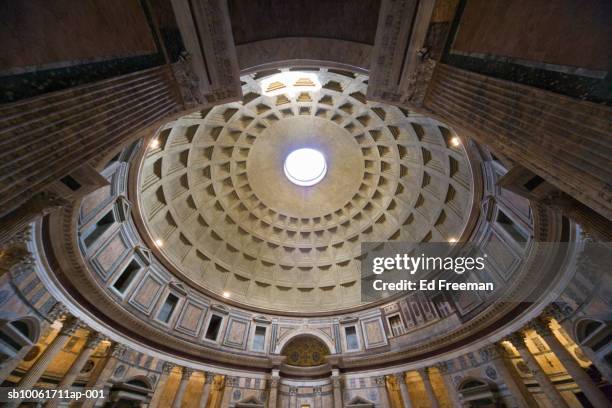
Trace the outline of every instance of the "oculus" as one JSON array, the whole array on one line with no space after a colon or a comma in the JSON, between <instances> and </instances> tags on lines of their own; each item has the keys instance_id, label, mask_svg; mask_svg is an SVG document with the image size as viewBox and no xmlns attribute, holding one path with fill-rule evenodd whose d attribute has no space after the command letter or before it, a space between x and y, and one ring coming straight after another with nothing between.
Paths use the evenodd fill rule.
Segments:
<instances>
[{"instance_id":1,"label":"oculus","mask_svg":"<svg viewBox=\"0 0 612 408\"><path fill-rule=\"evenodd\" d=\"M288 179L293 183L300 186L313 186L323 179L327 171L326 161L322 153L316 150L308 148L303 148L292 151L285 160L284 165L284 172Z\"/></svg>"}]
</instances>

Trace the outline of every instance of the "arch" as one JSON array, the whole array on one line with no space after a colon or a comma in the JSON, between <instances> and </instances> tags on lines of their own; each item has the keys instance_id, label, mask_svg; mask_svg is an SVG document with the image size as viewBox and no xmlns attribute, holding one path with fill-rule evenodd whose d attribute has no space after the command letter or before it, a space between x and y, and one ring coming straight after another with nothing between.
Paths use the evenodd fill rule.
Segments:
<instances>
[{"instance_id":1,"label":"arch","mask_svg":"<svg viewBox=\"0 0 612 408\"><path fill-rule=\"evenodd\" d=\"M312 367L324 365L326 362L326 358L330 353L330 351L326 344L316 337L309 335L303 335L299 336L296 336L286 343L281 352L287 359L286 364L299 367Z\"/></svg>"},{"instance_id":2,"label":"arch","mask_svg":"<svg viewBox=\"0 0 612 408\"><path fill-rule=\"evenodd\" d=\"M40 336L40 322L36 318L29 316L23 318L17 319L8 323L10 324L25 337L29 339L32 344L37 343Z\"/></svg>"},{"instance_id":3,"label":"arch","mask_svg":"<svg viewBox=\"0 0 612 408\"><path fill-rule=\"evenodd\" d=\"M575 338L578 344L582 344L586 339L590 337L596 332L602 329L606 325L603 321L595 319L589 318L581 318L575 325L574 331L575 333Z\"/></svg>"},{"instance_id":4,"label":"arch","mask_svg":"<svg viewBox=\"0 0 612 408\"><path fill-rule=\"evenodd\" d=\"M33 345L38 341L40 334L40 326L39 322L36 318L29 316L24 317L8 321L4 321L0 326L0 331L1 353L6 356L10 356L17 353L25 347L29 347Z\"/></svg>"},{"instance_id":5,"label":"arch","mask_svg":"<svg viewBox=\"0 0 612 408\"><path fill-rule=\"evenodd\" d=\"M136 376L122 382L124 383L124 384L132 386L139 387L144 389L153 390L153 383L152 385L151 379L145 376Z\"/></svg>"},{"instance_id":6,"label":"arch","mask_svg":"<svg viewBox=\"0 0 612 408\"><path fill-rule=\"evenodd\" d=\"M484 379L476 377L467 377L458 384L457 389L463 402L471 404L468 406L483 407L496 407L498 399L497 390L497 386L496 384Z\"/></svg>"},{"instance_id":7,"label":"arch","mask_svg":"<svg viewBox=\"0 0 612 408\"><path fill-rule=\"evenodd\" d=\"M274 350L274 354L281 354L281 352L285 346L287 344L293 339L300 336L311 336L316 338L324 343L327 347L330 353L335 350L335 346L331 339L322 332L318 330L307 328L301 328L303 329L298 329L295 333L291 333L287 335L278 342Z\"/></svg>"}]
</instances>

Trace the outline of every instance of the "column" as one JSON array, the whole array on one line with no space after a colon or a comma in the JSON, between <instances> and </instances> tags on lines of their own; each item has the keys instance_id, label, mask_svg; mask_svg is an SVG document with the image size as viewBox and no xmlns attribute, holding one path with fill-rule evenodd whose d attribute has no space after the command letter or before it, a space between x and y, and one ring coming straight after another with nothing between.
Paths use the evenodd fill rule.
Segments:
<instances>
[{"instance_id":1,"label":"column","mask_svg":"<svg viewBox=\"0 0 612 408\"><path fill-rule=\"evenodd\" d=\"M4 382L12 373L14 370L25 357L32 348L33 348L34 344L32 344L27 346L23 346L14 356L6 361L0 365L0 384Z\"/></svg>"},{"instance_id":2,"label":"column","mask_svg":"<svg viewBox=\"0 0 612 408\"><path fill-rule=\"evenodd\" d=\"M315 396L314 401L314 408L323 408L322 395L322 386L317 386L315 387L314 388L314 392Z\"/></svg>"},{"instance_id":3,"label":"column","mask_svg":"<svg viewBox=\"0 0 612 408\"><path fill-rule=\"evenodd\" d=\"M395 375L399 384L401 394L404 406L404 407L408 408L412 408L412 403L408 387L406 380L406 374L407 373L403 372Z\"/></svg>"},{"instance_id":4,"label":"column","mask_svg":"<svg viewBox=\"0 0 612 408\"><path fill-rule=\"evenodd\" d=\"M210 372L204 372L204 377L205 375L203 387L199 403L199 408L206 408L206 407L209 397L211 385L213 381L214 377L214 373Z\"/></svg>"},{"instance_id":5,"label":"column","mask_svg":"<svg viewBox=\"0 0 612 408\"><path fill-rule=\"evenodd\" d=\"M126 346L116 343L112 343L109 347L107 355L104 360L99 362L86 385L86 387L97 389L105 389L108 381L112 375L118 362L123 356L126 350ZM84 399L74 403L73 408L93 408L98 401L94 399ZM108 389L104 392L108 395Z\"/></svg>"},{"instance_id":6,"label":"column","mask_svg":"<svg viewBox=\"0 0 612 408\"><path fill-rule=\"evenodd\" d=\"M418 371L422 379L425 386L425 390L427 395L430 402L430 408L439 408L439 403L433 389L429 375L429 368L422 368L418 370Z\"/></svg>"},{"instance_id":7,"label":"column","mask_svg":"<svg viewBox=\"0 0 612 408\"><path fill-rule=\"evenodd\" d=\"M178 389L174 397L172 408L180 408L189 380L193 371L192 369L187 367L183 367L182 371L181 378Z\"/></svg>"},{"instance_id":8,"label":"column","mask_svg":"<svg viewBox=\"0 0 612 408\"><path fill-rule=\"evenodd\" d=\"M442 378L444 382L445 388L450 399L454 407L461 407L461 399L455 385L452 380L450 373L451 368L448 362L439 362L436 366L440 372Z\"/></svg>"},{"instance_id":9,"label":"column","mask_svg":"<svg viewBox=\"0 0 612 408\"><path fill-rule=\"evenodd\" d=\"M297 408L297 387L290 387L289 393L290 395L289 408Z\"/></svg>"},{"instance_id":10,"label":"column","mask_svg":"<svg viewBox=\"0 0 612 408\"><path fill-rule=\"evenodd\" d=\"M570 375L578 385L591 404L596 408L604 408L608 407L612 404L591 379L584 369L578 363L572 355L558 339L549 326L551 320L545 319L534 321L531 326L536 332L547 344L551 350L557 357Z\"/></svg>"},{"instance_id":11,"label":"column","mask_svg":"<svg viewBox=\"0 0 612 408\"><path fill-rule=\"evenodd\" d=\"M385 377L384 376L380 376L375 378L375 382L378 389L378 391L380 399L381 407L386 408L388 408L390 405L389 397L387 393ZM334 407L337 408L341 407L341 405L338 405Z\"/></svg>"},{"instance_id":12,"label":"column","mask_svg":"<svg viewBox=\"0 0 612 408\"><path fill-rule=\"evenodd\" d=\"M567 403L558 391L548 376L542 369L535 357L531 353L527 347L525 334L521 332L517 332L512 334L508 341L510 341L516 348L530 370L531 370L540 386L547 397L555 407L569 408Z\"/></svg>"},{"instance_id":13,"label":"column","mask_svg":"<svg viewBox=\"0 0 612 408\"><path fill-rule=\"evenodd\" d=\"M233 376L229 376L225 378L225 387L222 398L223 404L222 402L222 407L229 406L233 398L233 392L234 388L238 386L240 378Z\"/></svg>"},{"instance_id":14,"label":"column","mask_svg":"<svg viewBox=\"0 0 612 408\"><path fill-rule=\"evenodd\" d=\"M279 374L279 370L273 368L272 375L270 381L270 385L268 403L268 408L277 408L278 388L280 380Z\"/></svg>"},{"instance_id":15,"label":"column","mask_svg":"<svg viewBox=\"0 0 612 408\"><path fill-rule=\"evenodd\" d=\"M85 344L68 370L58 385L56 389L70 389L79 374L87 361L103 339L103 336L96 332L90 332ZM50 399L45 404L45 408L54 408L58 406L61 401L58 399Z\"/></svg>"},{"instance_id":16,"label":"column","mask_svg":"<svg viewBox=\"0 0 612 408\"><path fill-rule=\"evenodd\" d=\"M64 323L60 331L41 355L25 374L15 388L19 390L26 389L30 389L35 386L38 381L45 371L48 366L51 362L61 350L71 336L75 333L79 326L79 320L72 318L65 323ZM20 399L7 403L7 407L18 407L22 401Z\"/></svg>"},{"instance_id":17,"label":"column","mask_svg":"<svg viewBox=\"0 0 612 408\"><path fill-rule=\"evenodd\" d=\"M612 370L609 365L593 352L591 348L579 344L578 339L573 338L573 328L571 323L568 319L569 313L565 311L556 303L554 302L547 306L545 313L546 318L554 318L564 331L580 348L585 355L600 372L603 378L609 382L612 382Z\"/></svg>"},{"instance_id":18,"label":"column","mask_svg":"<svg viewBox=\"0 0 612 408\"><path fill-rule=\"evenodd\" d=\"M342 408L343 402L342 404L342 399L341 380L339 374L339 369L332 369L332 378L331 376L333 390L334 408ZM383 389L384 387L384 377L383 379Z\"/></svg>"},{"instance_id":19,"label":"column","mask_svg":"<svg viewBox=\"0 0 612 408\"><path fill-rule=\"evenodd\" d=\"M148 408L157 408L159 405L162 396L164 392L165 387L171 372L174 367L174 364L167 362L165 362L162 367L162 372L156 386Z\"/></svg>"},{"instance_id":20,"label":"column","mask_svg":"<svg viewBox=\"0 0 612 408\"><path fill-rule=\"evenodd\" d=\"M519 376L516 370L509 366L512 363L505 358L506 352L504 346L497 344L491 344L483 349L488 357L491 361L495 369L503 380L511 394L518 408L539 408L538 404Z\"/></svg>"}]
</instances>

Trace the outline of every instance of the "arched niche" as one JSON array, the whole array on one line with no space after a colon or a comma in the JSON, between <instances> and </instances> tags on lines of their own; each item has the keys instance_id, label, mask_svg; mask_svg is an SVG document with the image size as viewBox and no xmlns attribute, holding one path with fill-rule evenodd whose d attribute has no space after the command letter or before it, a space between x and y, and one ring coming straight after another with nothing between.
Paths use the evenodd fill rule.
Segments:
<instances>
[{"instance_id":1,"label":"arched niche","mask_svg":"<svg viewBox=\"0 0 612 408\"><path fill-rule=\"evenodd\" d=\"M0 323L0 362L15 356L26 347L29 348L38 341L40 334L40 325L37 319L30 317L25 317Z\"/></svg>"},{"instance_id":2,"label":"arched niche","mask_svg":"<svg viewBox=\"0 0 612 408\"><path fill-rule=\"evenodd\" d=\"M281 352L290 341L297 337L308 336L315 337L326 345L330 353L335 350L335 346L331 339L322 332L318 330L307 328L302 328L294 333L290 333L285 336L279 340L275 348L274 353L277 354L282 354Z\"/></svg>"},{"instance_id":3,"label":"arched niche","mask_svg":"<svg viewBox=\"0 0 612 408\"><path fill-rule=\"evenodd\" d=\"M326 358L330 353L330 349L320 338L310 335L300 335L294 337L287 342L282 349L281 354L286 357L285 363L291 366L302 367L314 367L322 365L326 363Z\"/></svg>"},{"instance_id":4,"label":"arched niche","mask_svg":"<svg viewBox=\"0 0 612 408\"><path fill-rule=\"evenodd\" d=\"M597 332L603 328L605 324L601 321L589 318L585 318L580 320L576 323L575 330L575 337L578 343L578 344L582 344L589 338L590 338Z\"/></svg>"},{"instance_id":5,"label":"arched niche","mask_svg":"<svg viewBox=\"0 0 612 408\"><path fill-rule=\"evenodd\" d=\"M497 386L495 384L480 378L468 377L461 382L458 387L458 391L465 406L483 408L493 408L498 406L499 399Z\"/></svg>"},{"instance_id":6,"label":"arched niche","mask_svg":"<svg viewBox=\"0 0 612 408\"><path fill-rule=\"evenodd\" d=\"M116 404L112 406L129 407L139 407L150 402L151 396L153 389L152 383L150 379L144 376L136 376L120 383L116 383L110 390L110 400Z\"/></svg>"}]
</instances>

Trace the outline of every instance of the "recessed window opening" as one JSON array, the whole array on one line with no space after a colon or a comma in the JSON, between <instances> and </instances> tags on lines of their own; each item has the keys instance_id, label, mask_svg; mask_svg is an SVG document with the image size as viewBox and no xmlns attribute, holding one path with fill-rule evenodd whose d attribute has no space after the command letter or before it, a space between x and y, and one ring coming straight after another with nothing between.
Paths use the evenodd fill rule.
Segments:
<instances>
[{"instance_id":1,"label":"recessed window opening","mask_svg":"<svg viewBox=\"0 0 612 408\"><path fill-rule=\"evenodd\" d=\"M356 331L356 327L354 326L347 326L349 327L345 327L345 332L347 348L349 350L356 350L359 348L359 344Z\"/></svg>"},{"instance_id":2,"label":"recessed window opening","mask_svg":"<svg viewBox=\"0 0 612 408\"><path fill-rule=\"evenodd\" d=\"M89 247L106 231L110 228L110 227L115 221L115 220L112 208L101 218L94 224L88 228L83 232L85 246Z\"/></svg>"},{"instance_id":3,"label":"recessed window opening","mask_svg":"<svg viewBox=\"0 0 612 408\"><path fill-rule=\"evenodd\" d=\"M527 234L510 218L502 211L500 209L497 214L497 222L515 241L523 246L527 242L528 238Z\"/></svg>"},{"instance_id":4,"label":"recessed window opening","mask_svg":"<svg viewBox=\"0 0 612 408\"><path fill-rule=\"evenodd\" d=\"M114 283L113 286L119 293L123 294L130 285L131 284L140 268L140 265L133 259L125 268L117 279Z\"/></svg>"},{"instance_id":5,"label":"recessed window opening","mask_svg":"<svg viewBox=\"0 0 612 408\"><path fill-rule=\"evenodd\" d=\"M157 319L165 323L169 321L175 309L178 302L178 298L173 294L169 294L166 299L158 314Z\"/></svg>"},{"instance_id":6,"label":"recessed window opening","mask_svg":"<svg viewBox=\"0 0 612 408\"><path fill-rule=\"evenodd\" d=\"M258 351L264 351L265 347L266 328L262 326L256 326L254 335L253 344L253 350Z\"/></svg>"},{"instance_id":7,"label":"recessed window opening","mask_svg":"<svg viewBox=\"0 0 612 408\"><path fill-rule=\"evenodd\" d=\"M73 191L77 191L81 188L81 184L75 179L69 175L66 176L60 179L61 182Z\"/></svg>"},{"instance_id":8,"label":"recessed window opening","mask_svg":"<svg viewBox=\"0 0 612 408\"><path fill-rule=\"evenodd\" d=\"M210 319L209 323L205 336L206 339L214 341L217 339L220 329L222 321L221 317L217 315L212 315L211 319Z\"/></svg>"}]
</instances>

